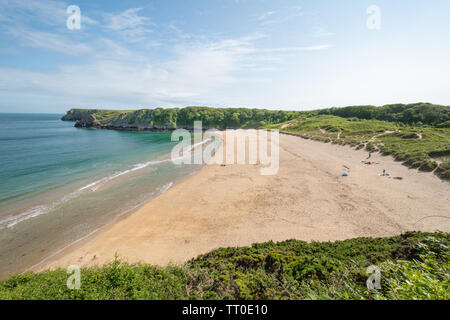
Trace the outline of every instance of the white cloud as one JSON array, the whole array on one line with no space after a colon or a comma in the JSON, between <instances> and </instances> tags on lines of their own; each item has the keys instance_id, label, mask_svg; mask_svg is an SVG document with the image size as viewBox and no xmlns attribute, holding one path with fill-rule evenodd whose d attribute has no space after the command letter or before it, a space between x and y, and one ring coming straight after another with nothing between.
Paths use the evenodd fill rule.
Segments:
<instances>
[{"instance_id":1,"label":"white cloud","mask_svg":"<svg viewBox=\"0 0 450 320\"><path fill-rule=\"evenodd\" d=\"M304 47L300 48L301 50L306 51L313 51L326 50L331 48L332 46L328 44L323 44L325 45L319 45Z\"/></svg>"},{"instance_id":2,"label":"white cloud","mask_svg":"<svg viewBox=\"0 0 450 320\"><path fill-rule=\"evenodd\" d=\"M178 37L182 39L188 39L192 38L192 35L184 32L174 23L176 22L171 22L168 26L169 29L173 31L174 31L177 36Z\"/></svg>"},{"instance_id":3,"label":"white cloud","mask_svg":"<svg viewBox=\"0 0 450 320\"><path fill-rule=\"evenodd\" d=\"M259 51L263 52L278 53L288 52L309 51L317 51L330 49L333 45L325 44L320 44L322 45L318 45L299 47L290 47L272 48L268 48L262 49Z\"/></svg>"},{"instance_id":4,"label":"white cloud","mask_svg":"<svg viewBox=\"0 0 450 320\"><path fill-rule=\"evenodd\" d=\"M131 8L124 11L119 14L106 13L105 16L106 24L107 22L106 28L121 33L124 38L129 39L135 41L143 40L147 34L154 31L150 28L155 26L155 22L154 24L149 17L141 16L137 13L143 9L141 8Z\"/></svg>"},{"instance_id":5,"label":"white cloud","mask_svg":"<svg viewBox=\"0 0 450 320\"><path fill-rule=\"evenodd\" d=\"M134 56L133 52L129 50L123 46L112 40L107 38L102 38L101 41L101 45L103 46L103 50L95 50L95 56L98 58L107 58L111 59L116 58L121 59L127 57L132 57Z\"/></svg>"},{"instance_id":6,"label":"white cloud","mask_svg":"<svg viewBox=\"0 0 450 320\"><path fill-rule=\"evenodd\" d=\"M328 31L326 28L322 27L315 27L312 34L315 37L323 37L335 35L333 34L335 33Z\"/></svg>"},{"instance_id":7,"label":"white cloud","mask_svg":"<svg viewBox=\"0 0 450 320\"><path fill-rule=\"evenodd\" d=\"M69 4L64 2L51 0L34 0L20 1L0 0L0 5L1 9L0 14L0 21L14 24L19 21L22 23L31 22L38 22L45 25L58 26L65 28L68 15L66 10ZM97 22L89 17L81 9L81 16L82 28L84 24L97 24Z\"/></svg>"},{"instance_id":8,"label":"white cloud","mask_svg":"<svg viewBox=\"0 0 450 320\"><path fill-rule=\"evenodd\" d=\"M24 28L14 27L7 28L9 34L16 38L25 46L34 47L76 56L79 55L92 53L92 49L86 44L72 41L63 36L54 33L32 30Z\"/></svg>"},{"instance_id":9,"label":"white cloud","mask_svg":"<svg viewBox=\"0 0 450 320\"><path fill-rule=\"evenodd\" d=\"M303 9L299 6L295 6L291 7L287 7L276 11L269 11L257 16L257 20L258 20L261 26L266 26L284 23L296 18L303 16Z\"/></svg>"},{"instance_id":10,"label":"white cloud","mask_svg":"<svg viewBox=\"0 0 450 320\"><path fill-rule=\"evenodd\" d=\"M3 98L14 96L21 97L32 96L34 101L49 101L52 96L60 105L61 101L72 106L99 106L119 107L125 105L156 106L180 106L200 103L204 101L230 101L228 97L224 100L219 93L232 87L244 88L245 86L261 83L271 83L271 74L286 68L286 57L296 52L323 50L332 47L325 44L301 47L268 48L258 47L260 40L268 38L270 34L257 32L234 38L221 38L215 35L213 41L209 35L190 34L186 33L174 23L168 24L173 43L164 37L165 43L161 44L158 40L146 37L156 26L149 17L140 15L141 8L132 8L117 14L103 14L106 23L93 38L89 33L72 33L65 29L65 4L47 0L43 4L52 9L44 15L62 15L61 21L64 25L54 33L32 28L25 23L20 25L8 25L5 30L22 45L56 52L71 56L83 57L83 64L63 63L51 71L35 71L17 68L0 67L0 91ZM148 53L148 47L164 46L168 56L155 61ZM30 14L44 14L35 7L37 2L33 0L26 5L19 6L22 16L26 11ZM274 16L275 11L266 13L262 21ZM142 41L136 46L127 46L128 41Z\"/></svg>"},{"instance_id":11,"label":"white cloud","mask_svg":"<svg viewBox=\"0 0 450 320\"><path fill-rule=\"evenodd\" d=\"M256 42L267 37L267 34L255 33L236 38L221 39L213 41L207 40L202 37L186 38L170 49L173 57L157 63L146 55L126 48L120 41L105 37L90 43L75 43L67 36L26 29L10 29L11 34L22 40L23 44L72 55L84 54L89 63L82 65L61 65L57 71L49 72L36 72L27 70L7 68L0 69L0 90L11 94L32 93L43 96L53 95L60 100L65 99L72 105L91 106L102 104L108 104L112 107L128 104L151 106L156 105L170 106L174 104L180 106L201 101L214 101L217 97L216 93L227 86L243 84L247 81L254 83L268 81L263 74L279 71L284 55L299 51L326 50L330 45L321 45L305 47L277 48L257 48ZM113 18L108 28L115 31L135 30L147 23L147 19L134 18L126 22L121 20L124 16L136 15L139 10L127 10L125 15ZM184 33L181 29L175 28L175 32ZM11 77L18 80L10 81Z\"/></svg>"},{"instance_id":12,"label":"white cloud","mask_svg":"<svg viewBox=\"0 0 450 320\"><path fill-rule=\"evenodd\" d=\"M105 14L109 22L107 27L113 30L133 29L146 24L149 23L150 18L141 16L140 17L137 13L143 9L141 8L130 8L119 14L114 15L109 13Z\"/></svg>"},{"instance_id":13,"label":"white cloud","mask_svg":"<svg viewBox=\"0 0 450 320\"><path fill-rule=\"evenodd\" d=\"M260 21L265 20L269 17L275 13L275 11L269 11L259 16L259 17L256 19Z\"/></svg>"},{"instance_id":14,"label":"white cloud","mask_svg":"<svg viewBox=\"0 0 450 320\"><path fill-rule=\"evenodd\" d=\"M130 103L149 106L156 105L183 105L207 99L214 100L215 92L225 86L245 81L238 73L247 68L267 72L270 68L266 61L253 57L258 52L252 43L262 35L251 35L246 37L209 42L183 43L174 48L175 57L163 63L154 63L144 56L126 49L112 40L104 38L99 45L104 49L99 53L91 47L80 47L79 51L90 50L91 63L83 65L63 65L55 72L36 72L20 69L4 68L0 69L0 90L9 93L33 92L43 95L52 94L56 97L65 97L73 106L87 101L91 105L98 103ZM32 34L36 46L42 46L50 49L66 51L71 45L67 44L61 45L62 41L45 41L42 33L38 37L34 31L21 36L30 38ZM12 77L17 81L9 81ZM248 65L250 60L254 65Z\"/></svg>"}]
</instances>

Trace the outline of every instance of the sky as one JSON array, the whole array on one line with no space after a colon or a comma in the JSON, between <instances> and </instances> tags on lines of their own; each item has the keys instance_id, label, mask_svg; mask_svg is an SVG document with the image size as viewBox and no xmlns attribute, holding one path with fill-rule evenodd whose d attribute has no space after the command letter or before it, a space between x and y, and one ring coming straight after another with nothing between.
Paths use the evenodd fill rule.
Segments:
<instances>
[{"instance_id":1,"label":"sky","mask_svg":"<svg viewBox=\"0 0 450 320\"><path fill-rule=\"evenodd\" d=\"M197 106L261 108L291 110L308 110L326 107L355 105L426 102L450 105L450 0L308 0L200 0L108 1L0 0L0 112L38 112L61 113L71 108L135 109L140 108ZM72 4L80 9L80 29L73 11L67 11Z\"/></svg>"}]
</instances>

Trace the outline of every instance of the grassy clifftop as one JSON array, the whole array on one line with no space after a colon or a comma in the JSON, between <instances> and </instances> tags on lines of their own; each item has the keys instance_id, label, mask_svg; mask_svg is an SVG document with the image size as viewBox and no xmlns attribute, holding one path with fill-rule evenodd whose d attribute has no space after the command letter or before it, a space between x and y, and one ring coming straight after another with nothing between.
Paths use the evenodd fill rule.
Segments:
<instances>
[{"instance_id":1,"label":"grassy clifftop","mask_svg":"<svg viewBox=\"0 0 450 320\"><path fill-rule=\"evenodd\" d=\"M450 118L450 107L423 103L407 104L400 104L388 105L380 107L370 106L353 106L341 108L333 108L310 111L281 111L241 108L221 108L199 107L173 108L163 109L164 108L132 110L70 109L62 120L77 121L78 126L86 126L134 129L147 129L156 128L167 129L179 127L192 127L194 121L202 121L204 127L229 128L258 128L273 124L277 124L296 119L320 115L332 115L344 118L354 118L370 120L378 120L411 125L429 125L448 129Z\"/></svg>"},{"instance_id":2,"label":"grassy clifftop","mask_svg":"<svg viewBox=\"0 0 450 320\"><path fill-rule=\"evenodd\" d=\"M198 107L187 107L185 108L174 108L164 109L160 108L124 111L110 110L86 109L73 109L69 110L62 120L71 121L77 121L76 125L82 127L92 127L126 129L155 130L168 130L178 128L189 128L193 127L194 121L202 121L203 127L216 128L253 128L260 127L265 125L283 122L294 119L303 114L302 112L294 111L279 111L241 108L220 108Z\"/></svg>"},{"instance_id":3,"label":"grassy clifftop","mask_svg":"<svg viewBox=\"0 0 450 320\"><path fill-rule=\"evenodd\" d=\"M142 264L128 265L117 260L100 268L81 269L81 290L69 290L66 285L68 276L65 270L48 271L38 274L28 273L12 277L8 280L0 282L0 299L450 299L449 286L450 271L449 248L450 235L446 233L408 233L400 236L374 239L362 238L336 242L310 243L292 240L278 243L271 242L240 248L223 248L198 257L180 266L171 266L164 268ZM367 267L375 265L381 269L381 290L368 291L366 284L368 278Z\"/></svg>"},{"instance_id":4,"label":"grassy clifftop","mask_svg":"<svg viewBox=\"0 0 450 320\"><path fill-rule=\"evenodd\" d=\"M421 125L424 124L436 126L442 125L446 122L450 121L450 107L448 106L437 105L428 103L416 103L412 104L391 104L380 107L372 106L353 106L342 108L333 108L320 110L319 114L325 114L338 116L346 118L356 117L360 119L370 119L409 124Z\"/></svg>"}]
</instances>

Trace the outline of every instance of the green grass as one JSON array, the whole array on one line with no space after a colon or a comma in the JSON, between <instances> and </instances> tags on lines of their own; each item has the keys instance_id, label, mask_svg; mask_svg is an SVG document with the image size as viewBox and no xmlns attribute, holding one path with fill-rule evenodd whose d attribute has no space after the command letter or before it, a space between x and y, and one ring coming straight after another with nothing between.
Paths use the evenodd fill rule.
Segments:
<instances>
[{"instance_id":1,"label":"green grass","mask_svg":"<svg viewBox=\"0 0 450 320\"><path fill-rule=\"evenodd\" d=\"M450 128L450 120L449 120L447 121L446 121L435 126L438 128Z\"/></svg>"},{"instance_id":2,"label":"green grass","mask_svg":"<svg viewBox=\"0 0 450 320\"><path fill-rule=\"evenodd\" d=\"M426 171L431 171L438 167L438 163L447 163L440 168L442 169L450 164L450 129L439 129L430 127L418 128L408 127L398 132L382 136L378 139L381 143L377 146L382 153L387 154L392 154L396 159L404 162L411 167L415 168L419 168Z\"/></svg>"},{"instance_id":3,"label":"green grass","mask_svg":"<svg viewBox=\"0 0 450 320\"><path fill-rule=\"evenodd\" d=\"M198 257L180 266L159 267L142 264L129 265L116 260L102 267L81 270L81 290L69 290L65 284L69 275L62 269L34 274L30 272L12 277L6 281L0 282L0 299L449 299L449 252L448 248L450 237L448 233L407 233L400 236L384 238L361 238L335 242L309 243L293 240L276 243L271 242L238 248L223 248ZM368 291L366 281L369 275L365 270L372 265L380 266L382 275L382 290Z\"/></svg>"},{"instance_id":4,"label":"green grass","mask_svg":"<svg viewBox=\"0 0 450 320\"><path fill-rule=\"evenodd\" d=\"M328 115L320 115L307 118L301 118L293 121L266 127L272 129L279 129L283 132L299 135L304 138L344 145L349 145L358 149L364 148L371 152L380 152L385 155L391 155L397 160L412 168L418 168L424 171L432 171L436 169L436 173L442 178L450 179L450 128L439 128L428 126L410 126L398 123L375 120L367 120L355 118L344 118Z\"/></svg>"}]
</instances>

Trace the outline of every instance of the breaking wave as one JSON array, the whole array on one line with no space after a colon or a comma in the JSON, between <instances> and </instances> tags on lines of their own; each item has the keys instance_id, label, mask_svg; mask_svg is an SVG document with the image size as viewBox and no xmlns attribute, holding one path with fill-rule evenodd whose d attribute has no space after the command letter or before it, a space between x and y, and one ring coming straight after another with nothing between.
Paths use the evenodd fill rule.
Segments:
<instances>
[{"instance_id":1,"label":"breaking wave","mask_svg":"<svg viewBox=\"0 0 450 320\"><path fill-rule=\"evenodd\" d=\"M33 207L26 211L17 215L11 216L0 220L0 229L13 227L19 223L38 216L49 213L56 208L86 192L94 192L110 181L125 175L148 167L165 163L184 158L183 156L176 159L171 159L155 160L136 164L129 169L117 172L88 184L82 187L77 190L66 195L60 199L48 205L41 205ZM162 194L172 187L173 182L164 185L157 189ZM191 150L210 141L210 138L196 144L192 145Z\"/></svg>"}]
</instances>

